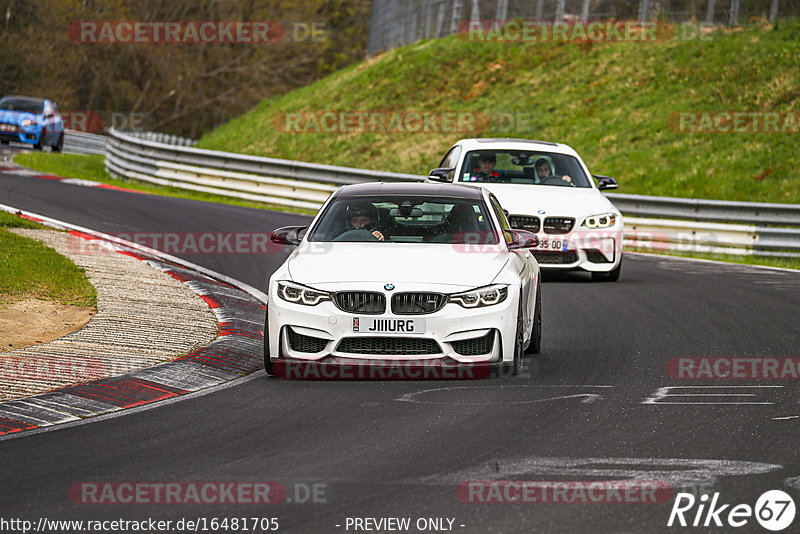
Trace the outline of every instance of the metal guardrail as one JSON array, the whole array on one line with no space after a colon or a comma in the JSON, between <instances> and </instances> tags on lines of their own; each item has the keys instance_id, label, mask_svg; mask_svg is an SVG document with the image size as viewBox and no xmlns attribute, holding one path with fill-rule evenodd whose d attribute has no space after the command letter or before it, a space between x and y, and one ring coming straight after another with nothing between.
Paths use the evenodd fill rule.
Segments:
<instances>
[{"instance_id":1,"label":"metal guardrail","mask_svg":"<svg viewBox=\"0 0 800 534\"><path fill-rule=\"evenodd\" d=\"M68 153L84 155L105 154L106 150L106 136L70 130L65 130L64 135L64 152Z\"/></svg>"},{"instance_id":2,"label":"metal guardrail","mask_svg":"<svg viewBox=\"0 0 800 534\"><path fill-rule=\"evenodd\" d=\"M287 207L318 209L329 195L340 185L378 181L405 182L425 181L425 176L342 167L200 149L157 141L158 134L131 134L111 129L106 147L105 166L113 176ZM734 202L606 193L625 216L625 243L629 249L717 253L782 257L800 257L800 205ZM794 226L798 228L773 228L765 225Z\"/></svg>"}]
</instances>

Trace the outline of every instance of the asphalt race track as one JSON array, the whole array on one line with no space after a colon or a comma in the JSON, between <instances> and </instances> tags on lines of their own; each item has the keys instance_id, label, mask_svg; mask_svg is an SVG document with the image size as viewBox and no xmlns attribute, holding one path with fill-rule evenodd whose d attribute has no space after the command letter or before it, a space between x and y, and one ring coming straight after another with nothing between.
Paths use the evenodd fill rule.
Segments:
<instances>
[{"instance_id":1,"label":"asphalt race track","mask_svg":"<svg viewBox=\"0 0 800 534\"><path fill-rule=\"evenodd\" d=\"M66 519L279 518L279 532L356 532L354 518L410 517L412 528L418 519L445 518L439 529L470 533L499 532L765 532L752 517L744 528L667 528L672 502L516 503L462 502L459 485L468 481L666 481L677 491L719 493L719 503L755 505L760 494L777 488L800 498L800 388L797 380L692 380L672 378L667 370L670 359L693 357L799 357L800 274L629 254L619 283L592 283L586 274L547 276L543 289L543 354L531 359L526 376L482 381L287 381L264 376L198 397L79 426L0 441L0 506L4 517ZM78 186L0 174L0 202L103 232L268 232L276 227L309 220L304 216ZM282 504L85 504L69 492L73 485L89 481L134 482L280 482L289 492ZM186 259L263 289L268 275L286 257L284 252L265 255L227 254L182 254ZM317 503L310 503L306 490L317 484Z\"/></svg>"}]
</instances>

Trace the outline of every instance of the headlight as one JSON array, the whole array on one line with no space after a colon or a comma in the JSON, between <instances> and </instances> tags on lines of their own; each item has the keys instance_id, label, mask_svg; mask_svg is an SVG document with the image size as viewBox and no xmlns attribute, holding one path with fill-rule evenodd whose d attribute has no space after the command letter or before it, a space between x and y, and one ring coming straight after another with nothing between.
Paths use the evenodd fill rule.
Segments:
<instances>
[{"instance_id":1,"label":"headlight","mask_svg":"<svg viewBox=\"0 0 800 534\"><path fill-rule=\"evenodd\" d=\"M449 296L449 302L454 302L466 308L474 308L494 305L503 302L506 298L508 294L508 287L504 285L492 285L457 294L453 294Z\"/></svg>"},{"instance_id":2,"label":"headlight","mask_svg":"<svg viewBox=\"0 0 800 534\"><path fill-rule=\"evenodd\" d=\"M22 127L35 126L37 125L37 122L33 120L29 119L24 119L21 121L21 125Z\"/></svg>"},{"instance_id":3,"label":"headlight","mask_svg":"<svg viewBox=\"0 0 800 534\"><path fill-rule=\"evenodd\" d=\"M594 229L595 228L605 228L610 227L614 225L617 217L617 215L613 213L605 213L607 214L593 215L586 218L582 225L583 226Z\"/></svg>"},{"instance_id":4,"label":"headlight","mask_svg":"<svg viewBox=\"0 0 800 534\"><path fill-rule=\"evenodd\" d=\"M312 306L314 306L321 302L332 300L329 293L316 290L297 284L290 282L278 282L278 295L284 300L289 302Z\"/></svg>"}]
</instances>

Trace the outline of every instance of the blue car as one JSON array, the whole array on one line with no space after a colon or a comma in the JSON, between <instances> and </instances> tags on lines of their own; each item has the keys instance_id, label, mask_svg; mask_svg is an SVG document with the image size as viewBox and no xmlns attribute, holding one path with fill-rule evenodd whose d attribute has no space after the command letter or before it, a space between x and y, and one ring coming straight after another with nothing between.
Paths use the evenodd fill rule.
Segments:
<instances>
[{"instance_id":1,"label":"blue car","mask_svg":"<svg viewBox=\"0 0 800 534\"><path fill-rule=\"evenodd\" d=\"M35 149L41 149L46 145L51 146L53 151L59 152L63 149L64 137L63 121L57 110L56 106L52 101L44 99L20 96L7 96L0 99L0 143L6 144L12 141L16 142L32 144Z\"/></svg>"}]
</instances>

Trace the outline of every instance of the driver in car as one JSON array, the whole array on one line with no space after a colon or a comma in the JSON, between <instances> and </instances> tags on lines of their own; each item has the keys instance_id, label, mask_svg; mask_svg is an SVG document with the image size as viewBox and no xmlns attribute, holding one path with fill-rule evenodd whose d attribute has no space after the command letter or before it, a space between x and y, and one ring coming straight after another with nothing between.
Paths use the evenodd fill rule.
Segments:
<instances>
[{"instance_id":1,"label":"driver in car","mask_svg":"<svg viewBox=\"0 0 800 534\"><path fill-rule=\"evenodd\" d=\"M384 234L376 228L377 216L376 208L369 202L360 202L349 205L345 214L346 223L344 232L359 230L364 230L370 232L378 241L384 241Z\"/></svg>"},{"instance_id":2,"label":"driver in car","mask_svg":"<svg viewBox=\"0 0 800 534\"><path fill-rule=\"evenodd\" d=\"M478 161L479 167L473 170L470 176L470 181L489 182L496 182L499 180L500 176L498 172L494 170L496 163L496 156L493 152L481 155Z\"/></svg>"},{"instance_id":3,"label":"driver in car","mask_svg":"<svg viewBox=\"0 0 800 534\"><path fill-rule=\"evenodd\" d=\"M535 166L536 172L539 179L539 183L543 183L547 177L554 176L554 173L550 163L546 158L542 157L537 160ZM563 175L561 179L571 185L574 185L571 177L567 175Z\"/></svg>"}]
</instances>

